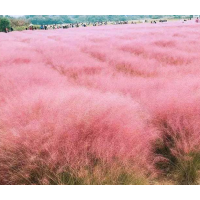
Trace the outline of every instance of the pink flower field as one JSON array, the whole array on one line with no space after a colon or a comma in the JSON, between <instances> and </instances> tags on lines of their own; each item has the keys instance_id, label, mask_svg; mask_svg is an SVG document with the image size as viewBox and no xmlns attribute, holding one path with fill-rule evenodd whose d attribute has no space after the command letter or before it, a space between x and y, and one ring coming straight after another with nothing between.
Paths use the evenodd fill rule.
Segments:
<instances>
[{"instance_id":1,"label":"pink flower field","mask_svg":"<svg viewBox=\"0 0 200 200\"><path fill-rule=\"evenodd\" d=\"M43 31L44 30L6 33L0 33L0 184L146 184L200 184L199 172L200 168L200 25L193 22L188 23L174 22L163 24L135 24L53 30Z\"/></svg>"}]
</instances>

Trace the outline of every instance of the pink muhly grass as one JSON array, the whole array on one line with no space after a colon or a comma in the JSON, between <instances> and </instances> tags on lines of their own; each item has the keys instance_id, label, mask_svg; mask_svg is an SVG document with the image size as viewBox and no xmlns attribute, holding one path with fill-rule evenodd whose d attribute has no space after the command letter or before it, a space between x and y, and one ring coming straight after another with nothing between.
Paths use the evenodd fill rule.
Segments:
<instances>
[{"instance_id":1,"label":"pink muhly grass","mask_svg":"<svg viewBox=\"0 0 200 200\"><path fill-rule=\"evenodd\" d=\"M93 27L75 29L44 31L31 31L13 32L8 34L0 33L0 166L1 184L137 184L148 183L157 175L167 173L180 183L191 184L197 183L199 166L199 146L200 142L199 133L199 107L200 87L199 52L200 48L198 44L200 26L191 22L186 23L147 24Z\"/></svg>"},{"instance_id":2,"label":"pink muhly grass","mask_svg":"<svg viewBox=\"0 0 200 200\"><path fill-rule=\"evenodd\" d=\"M146 174L151 167L151 161L149 158L149 141L151 137L144 134L147 132L144 120L146 114L142 111L137 103L133 103L131 99L111 94L107 94L101 95L100 93L90 92L86 90L78 90L74 91L69 88L68 92L64 91L55 92L51 90L32 91L31 94L26 92L11 101L1 109L0 113L2 125L1 130L1 151L0 158L1 164L0 171L3 184L28 183L26 184L35 183L31 181L37 181L40 185L43 179L48 179L48 174L59 174L63 173L69 168L76 172L79 168L96 166L95 162L99 162L103 165L111 165L114 172L116 162L120 163L120 167L131 167L134 172L142 175ZM41 172L42 165L49 173ZM32 177L31 173L35 173L37 177Z\"/></svg>"}]
</instances>

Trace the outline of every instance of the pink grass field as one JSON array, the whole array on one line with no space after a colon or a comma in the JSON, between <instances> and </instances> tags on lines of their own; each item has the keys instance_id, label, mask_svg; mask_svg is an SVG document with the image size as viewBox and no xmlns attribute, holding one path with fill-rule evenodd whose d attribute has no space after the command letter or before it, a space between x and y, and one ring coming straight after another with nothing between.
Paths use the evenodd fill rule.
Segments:
<instances>
[{"instance_id":1,"label":"pink grass field","mask_svg":"<svg viewBox=\"0 0 200 200\"><path fill-rule=\"evenodd\" d=\"M192 21L187 23L148 24L107 26L97 27L78 28L63 30L33 31L12 32L8 34L0 33L0 184L195 184L199 184L200 154L200 25Z\"/></svg>"}]
</instances>

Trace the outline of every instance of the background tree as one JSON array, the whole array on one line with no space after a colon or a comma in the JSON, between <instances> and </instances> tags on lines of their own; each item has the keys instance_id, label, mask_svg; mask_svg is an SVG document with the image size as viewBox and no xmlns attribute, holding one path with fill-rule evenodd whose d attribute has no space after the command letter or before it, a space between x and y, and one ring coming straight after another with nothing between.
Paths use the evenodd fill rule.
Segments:
<instances>
[{"instance_id":1,"label":"background tree","mask_svg":"<svg viewBox=\"0 0 200 200\"><path fill-rule=\"evenodd\" d=\"M11 24L9 19L4 17L2 18L0 18L0 30L1 32L5 32L6 28L10 29L8 28L10 28L10 24Z\"/></svg>"},{"instance_id":2,"label":"background tree","mask_svg":"<svg viewBox=\"0 0 200 200\"><path fill-rule=\"evenodd\" d=\"M28 26L30 24L29 20L25 19L12 18L11 20L10 18L11 25L12 27L21 26Z\"/></svg>"}]
</instances>

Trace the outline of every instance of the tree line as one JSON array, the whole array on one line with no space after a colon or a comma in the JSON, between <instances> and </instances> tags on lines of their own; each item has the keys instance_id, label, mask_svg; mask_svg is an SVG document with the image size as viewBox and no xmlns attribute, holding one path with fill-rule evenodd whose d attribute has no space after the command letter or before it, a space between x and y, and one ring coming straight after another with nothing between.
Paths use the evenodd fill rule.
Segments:
<instances>
[{"instance_id":1,"label":"tree line","mask_svg":"<svg viewBox=\"0 0 200 200\"><path fill-rule=\"evenodd\" d=\"M187 17L189 17L189 15L27 15L22 18L25 18L26 20L30 20L31 23L40 25L43 24L54 24L73 23L93 23L97 22L114 21L123 21L149 19L154 19L171 18L175 18L179 19Z\"/></svg>"},{"instance_id":2,"label":"tree line","mask_svg":"<svg viewBox=\"0 0 200 200\"><path fill-rule=\"evenodd\" d=\"M17 18L19 20L24 20L37 25L46 24L54 24L71 23L88 22L92 23L96 22L109 21L125 21L132 20L149 19L153 19L172 18L180 18L189 17L189 15L27 15ZM15 18L7 15L4 17L11 19Z\"/></svg>"},{"instance_id":3,"label":"tree line","mask_svg":"<svg viewBox=\"0 0 200 200\"><path fill-rule=\"evenodd\" d=\"M31 23L37 25L49 25L54 24L75 23L90 23L101 22L105 22L112 21L110 22L119 21L140 20L149 19L157 19L170 18L175 19L188 18L193 16L191 15L26 15L19 17L18 18L7 15L3 16L4 15L0 15L0 31L4 31L5 28L16 27L22 26L26 26Z\"/></svg>"}]
</instances>

